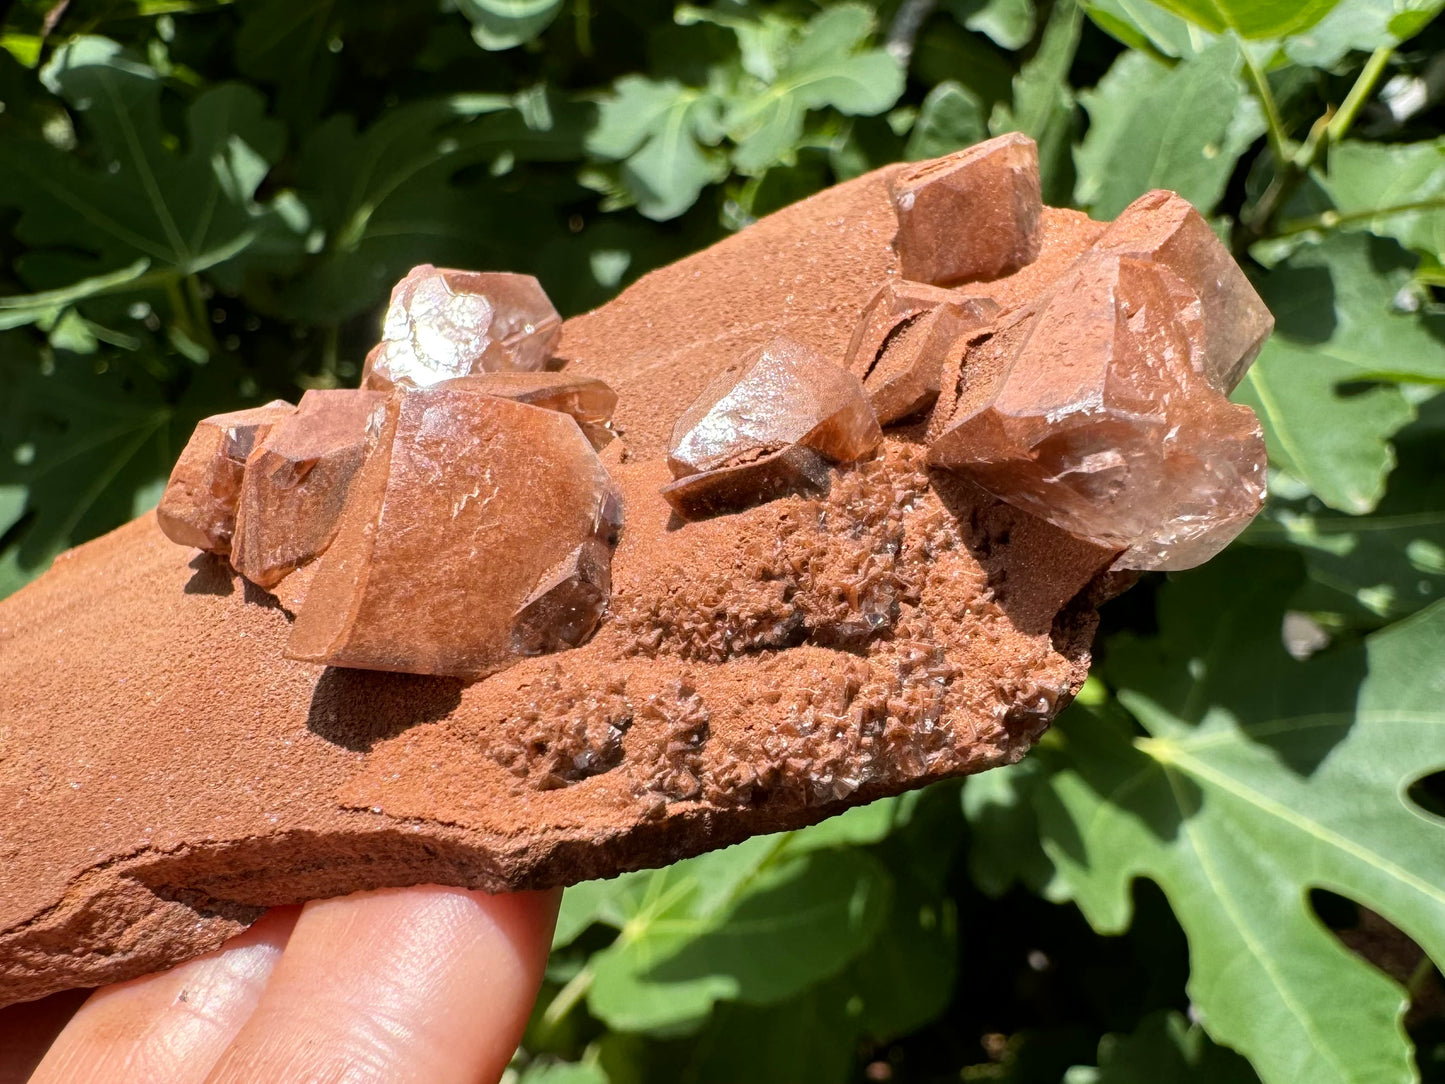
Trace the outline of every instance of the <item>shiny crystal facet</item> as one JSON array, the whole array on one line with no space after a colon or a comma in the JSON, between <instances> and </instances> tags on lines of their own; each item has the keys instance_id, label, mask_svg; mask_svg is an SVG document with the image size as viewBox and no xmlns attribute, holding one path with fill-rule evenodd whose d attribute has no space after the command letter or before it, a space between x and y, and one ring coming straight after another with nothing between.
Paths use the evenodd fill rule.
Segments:
<instances>
[{"instance_id":1,"label":"shiny crystal facet","mask_svg":"<svg viewBox=\"0 0 1445 1084\"><path fill-rule=\"evenodd\" d=\"M1163 265L1183 279L1201 301L1204 337L1198 357L1206 377L1225 394L1233 391L1273 330L1274 319L1232 256L1204 219L1188 202L1172 192L1158 190L1147 193L1128 206L1094 243L1098 251L1150 260Z\"/></svg>"},{"instance_id":2,"label":"shiny crystal facet","mask_svg":"<svg viewBox=\"0 0 1445 1084\"><path fill-rule=\"evenodd\" d=\"M537 655L577 646L590 637L605 609L611 593L610 565L612 549L603 539L595 538L583 542L556 567L547 572L515 614L512 632L513 648L519 655Z\"/></svg>"},{"instance_id":3,"label":"shiny crystal facet","mask_svg":"<svg viewBox=\"0 0 1445 1084\"><path fill-rule=\"evenodd\" d=\"M597 455L569 415L460 388L437 387L391 399L380 440L353 487L335 540L322 558L293 628L287 654L293 658L333 665L475 678L510 664L518 655L513 639L514 619L543 581L589 540L612 536L618 514L612 482Z\"/></svg>"},{"instance_id":4,"label":"shiny crystal facet","mask_svg":"<svg viewBox=\"0 0 1445 1084\"><path fill-rule=\"evenodd\" d=\"M269 590L295 569L322 554L333 539L352 483L381 430L388 393L362 390L310 390L303 395L296 412L274 427L247 459L238 506L231 558L233 566L247 579Z\"/></svg>"},{"instance_id":5,"label":"shiny crystal facet","mask_svg":"<svg viewBox=\"0 0 1445 1084\"><path fill-rule=\"evenodd\" d=\"M383 328L382 340L366 358L362 386L383 391L395 386L426 387L450 378L486 371L536 371L545 368L560 332L560 317L537 280L533 276L498 272L481 273L417 266L393 289Z\"/></svg>"},{"instance_id":6,"label":"shiny crystal facet","mask_svg":"<svg viewBox=\"0 0 1445 1084\"><path fill-rule=\"evenodd\" d=\"M993 279L1008 275L1039 256L1042 213L1037 148L1033 140L1020 133L1007 133L940 159L901 169L890 180L890 191L899 226L896 244L903 277L940 285Z\"/></svg>"},{"instance_id":7,"label":"shiny crystal facet","mask_svg":"<svg viewBox=\"0 0 1445 1084\"><path fill-rule=\"evenodd\" d=\"M881 288L865 308L850 343L846 367L863 381L865 390L881 426L908 419L930 406L938 396L940 372L950 351L966 332L983 326L997 314L998 306L990 299L972 297L922 283L891 279Z\"/></svg>"},{"instance_id":8,"label":"shiny crystal facet","mask_svg":"<svg viewBox=\"0 0 1445 1084\"><path fill-rule=\"evenodd\" d=\"M663 489L664 496L684 515L695 515L750 505L774 497L796 483L826 484L826 463L846 462L868 456L881 441L881 429L857 376L820 358L814 351L781 336L752 351L717 377L675 423L667 461L676 481Z\"/></svg>"},{"instance_id":9,"label":"shiny crystal facet","mask_svg":"<svg viewBox=\"0 0 1445 1084\"><path fill-rule=\"evenodd\" d=\"M569 414L574 418L595 448L600 448L611 440L613 434L607 427L617 403L617 395L606 383L596 378L564 372L506 372L484 373L447 381L444 386L463 388Z\"/></svg>"},{"instance_id":10,"label":"shiny crystal facet","mask_svg":"<svg viewBox=\"0 0 1445 1084\"><path fill-rule=\"evenodd\" d=\"M1199 357L1205 325L1195 293L1168 268L1146 261L1096 254L1081 259L1025 324L1014 351L991 387L973 387L961 400L949 426L930 448L930 463L963 472L990 492L1084 539L1123 551L1115 566L1142 569L1183 569L1202 563L1232 540L1258 511L1264 495L1265 455L1259 423L1247 408L1232 404L1203 375Z\"/></svg>"},{"instance_id":11,"label":"shiny crystal facet","mask_svg":"<svg viewBox=\"0 0 1445 1084\"><path fill-rule=\"evenodd\" d=\"M160 528L173 542L221 554L229 554L235 529L236 511L246 458L272 427L295 411L291 404L278 400L256 408L212 416L198 423L173 470L156 512Z\"/></svg>"}]
</instances>

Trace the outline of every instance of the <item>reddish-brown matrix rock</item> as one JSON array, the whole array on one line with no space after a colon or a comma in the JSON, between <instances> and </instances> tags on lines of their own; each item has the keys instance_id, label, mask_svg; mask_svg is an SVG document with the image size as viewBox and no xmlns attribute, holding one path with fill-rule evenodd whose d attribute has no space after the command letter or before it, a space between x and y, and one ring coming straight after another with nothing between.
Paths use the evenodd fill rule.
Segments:
<instances>
[{"instance_id":1,"label":"reddish-brown matrix rock","mask_svg":"<svg viewBox=\"0 0 1445 1084\"><path fill-rule=\"evenodd\" d=\"M422 380L431 390L396 389L363 467L352 479L334 542L267 592L237 576L223 557L169 542L149 516L61 558L49 574L0 605L0 809L0 1003L141 974L214 947L271 905L383 885L441 881L499 890L560 884L664 862L761 832L794 828L887 793L1018 759L1085 679L1096 604L1119 582L1106 571L1127 552L1159 544L1169 523L1134 514L1139 481L1165 475L1144 457L1093 508L1049 521L1024 508L1051 482L1018 467L998 478L974 416L1032 420L1021 404L1035 365L1039 394L1103 387L1115 412L1133 395L1139 427L1152 388L1202 406L1196 465L1177 441L1163 497L1206 522L1235 515L1183 480L1217 476L1223 410L1204 372L1229 373L1259 330L1222 340L1193 276L1219 252L1167 242L1089 254L1105 228L1082 215L1029 204L1026 143L1023 172L1004 162L982 206L1007 238L963 238L1005 258L994 271L920 270L899 265L923 219L894 202L918 171L894 166L817 195L634 285L608 306L568 322L543 363L582 383L569 407ZM848 371L850 340L879 288L901 276L933 285L964 280L982 321L915 349L921 318L887 330L861 373ZM680 481L668 455L683 415L675 460L684 479L737 470L799 448L816 458L819 485L767 490L753 477L726 510L679 517L663 490ZM756 419L717 406L746 382L747 360L782 335L799 345L799 367L831 390L807 403L775 383L777 410ZM370 666L385 665L393 631L435 645L434 665L468 679L320 665L285 657L294 633ZM878 432L876 372L904 372L928 393L937 360L938 400ZM1083 349L1044 356L1028 345L1072 304L1090 313ZM481 546L504 523L533 530L518 545ZM617 393L612 419L600 422L591 378ZM444 626L486 629L485 647L460 642ZM1009 428L1003 454L1043 448ZM392 529L388 506L418 525L415 540ZM726 416L704 442L681 439L708 418ZM565 500L517 481L537 471ZM581 426L606 426L599 460ZM943 213L932 228L954 231L961 220ZM226 476L239 494L243 453Z\"/></svg>"}]
</instances>

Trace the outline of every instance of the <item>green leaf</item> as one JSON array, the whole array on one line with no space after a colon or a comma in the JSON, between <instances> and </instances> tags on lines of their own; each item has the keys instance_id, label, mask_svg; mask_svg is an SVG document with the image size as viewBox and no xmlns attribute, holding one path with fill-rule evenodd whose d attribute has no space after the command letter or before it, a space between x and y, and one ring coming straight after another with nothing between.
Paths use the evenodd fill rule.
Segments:
<instances>
[{"instance_id":1,"label":"green leaf","mask_svg":"<svg viewBox=\"0 0 1445 1084\"><path fill-rule=\"evenodd\" d=\"M1209 31L1217 33L1231 31L1246 39L1262 39L1277 38L1299 33L1318 23L1341 0L1154 0L1162 7Z\"/></svg>"},{"instance_id":2,"label":"green leaf","mask_svg":"<svg viewBox=\"0 0 1445 1084\"><path fill-rule=\"evenodd\" d=\"M1265 131L1262 114L1238 77L1240 58L1234 42L1223 40L1191 59L1167 66L1140 52L1123 52L1094 90L1081 93L1080 100L1090 117L1090 129L1074 156L1078 175L1074 198L1100 219L1113 219L1142 192L1157 188L1173 189L1208 216L1218 202L1241 154Z\"/></svg>"},{"instance_id":3,"label":"green leaf","mask_svg":"<svg viewBox=\"0 0 1445 1084\"><path fill-rule=\"evenodd\" d=\"M809 111L830 107L846 115L869 116L883 113L896 103L904 88L904 73L895 59L884 51L861 48L873 32L873 13L861 4L845 3L832 6L810 19L787 49L775 77L765 83L743 88L732 98L723 122L734 144L733 163L741 173L758 173L779 162L790 162L803 133L804 119Z\"/></svg>"},{"instance_id":4,"label":"green leaf","mask_svg":"<svg viewBox=\"0 0 1445 1084\"><path fill-rule=\"evenodd\" d=\"M898 796L879 799L866 805L854 807L827 819L816 825L791 833L787 845L790 854L839 846L862 846L880 842L888 837L895 829L907 825L921 796L915 791Z\"/></svg>"},{"instance_id":5,"label":"green leaf","mask_svg":"<svg viewBox=\"0 0 1445 1084\"><path fill-rule=\"evenodd\" d=\"M1328 174L1323 183L1341 218L1339 224L1344 229L1365 229L1377 235L1395 239L1406 247L1439 258L1445 255L1445 138L1432 141L1398 145L1345 141L1330 149Z\"/></svg>"},{"instance_id":6,"label":"green leaf","mask_svg":"<svg viewBox=\"0 0 1445 1084\"><path fill-rule=\"evenodd\" d=\"M1036 12L1033 0L945 0L945 7L961 25L972 31L986 35L1005 49L1018 50L1027 45L1032 38L1036 27Z\"/></svg>"},{"instance_id":7,"label":"green leaf","mask_svg":"<svg viewBox=\"0 0 1445 1084\"><path fill-rule=\"evenodd\" d=\"M905 157L914 161L941 156L988 138L988 129L982 101L975 93L951 79L935 86L924 99L906 145Z\"/></svg>"},{"instance_id":8,"label":"green leaf","mask_svg":"<svg viewBox=\"0 0 1445 1084\"><path fill-rule=\"evenodd\" d=\"M583 132L592 114L591 106L561 104L539 87L513 95L462 95L416 100L385 113L376 123L359 132L352 117L335 113L312 131L302 147L296 168L295 194L303 210L295 227L317 255L262 294L259 284L250 283L252 304L283 317L325 324L347 319L380 305L393 283L416 263L524 268L535 258L533 238L522 229L522 209L555 195L522 178L477 176L479 166L501 173L497 166L579 157ZM569 198L581 193L568 184Z\"/></svg>"},{"instance_id":9,"label":"green leaf","mask_svg":"<svg viewBox=\"0 0 1445 1084\"><path fill-rule=\"evenodd\" d=\"M677 217L694 204L704 187L722 180L728 171L722 155L710 149L722 139L721 103L712 93L686 87L674 80L657 81L635 75L622 77L614 85L612 95L600 101L598 123L586 138L586 148L594 155L623 162L621 181L643 215L659 221Z\"/></svg>"},{"instance_id":10,"label":"green leaf","mask_svg":"<svg viewBox=\"0 0 1445 1084\"><path fill-rule=\"evenodd\" d=\"M1017 130L1031 136L1038 144L1043 196L1045 203L1066 204L1073 187L1071 147L1077 125L1077 109L1068 78L1078 46L1082 28L1082 12L1076 0L1059 0L1054 6L1037 51L1013 80L1013 104L996 106L990 118L990 131L995 135Z\"/></svg>"},{"instance_id":11,"label":"green leaf","mask_svg":"<svg viewBox=\"0 0 1445 1084\"><path fill-rule=\"evenodd\" d=\"M622 903L626 916L616 943L591 958L590 1010L615 1029L642 1030L696 1025L719 999L766 1005L781 1001L843 969L871 941L888 906L889 877L876 860L857 850L824 850L789 856L785 838L706 856L655 873Z\"/></svg>"},{"instance_id":12,"label":"green leaf","mask_svg":"<svg viewBox=\"0 0 1445 1084\"><path fill-rule=\"evenodd\" d=\"M1099 1042L1098 1067L1074 1067L1065 1076L1063 1084L1213 1084L1255 1084L1258 1079L1247 1062L1231 1051L1213 1044L1200 1026L1191 1024L1178 1012L1162 1011L1147 1015L1134 1031L1125 1035L1108 1034Z\"/></svg>"},{"instance_id":13,"label":"green leaf","mask_svg":"<svg viewBox=\"0 0 1445 1084\"><path fill-rule=\"evenodd\" d=\"M1150 0L1084 0L1086 14L1101 28L1131 48L1156 52L1167 57L1185 58L1195 56L1218 40L1215 35L1166 10Z\"/></svg>"},{"instance_id":14,"label":"green leaf","mask_svg":"<svg viewBox=\"0 0 1445 1084\"><path fill-rule=\"evenodd\" d=\"M609 1084L608 1077L600 1065L590 1061L580 1062L540 1061L529 1064L517 1080L515 1084Z\"/></svg>"},{"instance_id":15,"label":"green leaf","mask_svg":"<svg viewBox=\"0 0 1445 1084\"><path fill-rule=\"evenodd\" d=\"M130 358L113 352L82 359L64 355L47 368L40 365L26 335L13 331L0 339L0 530L0 597L8 595L45 569L60 551L122 524L153 504L176 456L200 417L240 405L236 376L209 366L193 371L183 393L175 397Z\"/></svg>"},{"instance_id":16,"label":"green leaf","mask_svg":"<svg viewBox=\"0 0 1445 1084\"><path fill-rule=\"evenodd\" d=\"M82 279L72 285L54 290L27 295L0 296L0 330L6 330L34 323L48 325L59 319L62 313L78 302L115 289L135 284L149 267L149 260L143 257L130 265L110 273Z\"/></svg>"},{"instance_id":17,"label":"green leaf","mask_svg":"<svg viewBox=\"0 0 1445 1084\"><path fill-rule=\"evenodd\" d=\"M1318 245L1304 245L1257 283L1277 322L1277 329L1236 394L1260 415L1271 460L1304 482L1327 506L1357 515L1373 508L1383 492L1386 477L1394 461L1388 439L1414 416L1411 405L1389 381L1445 382L1445 352L1423 319L1396 311L1394 297L1409 278L1408 261L1398 248L1362 235L1334 235Z\"/></svg>"},{"instance_id":18,"label":"green leaf","mask_svg":"<svg viewBox=\"0 0 1445 1084\"><path fill-rule=\"evenodd\" d=\"M967 778L962 791L962 808L972 830L968 855L968 866L971 880L984 894L995 898L1001 896L1016 882L1045 896L1053 868L1040 845L1037 817L1028 799L1041 774L1041 766L1036 758L1027 758L1018 764L999 767Z\"/></svg>"},{"instance_id":19,"label":"green leaf","mask_svg":"<svg viewBox=\"0 0 1445 1084\"><path fill-rule=\"evenodd\" d=\"M1413 1079L1409 1047L1399 1023L1407 1001L1399 985L1345 949L1309 909L1308 888L1321 887L1357 901L1401 928L1438 962L1445 956L1445 826L1404 797L1408 784L1445 766L1439 735L1445 720L1445 605L1437 604L1358 643L1325 652L1304 664L1288 658L1280 644L1279 619L1300 578L1298 562L1240 550L1170 583L1160 592L1159 639L1114 638L1106 675L1146 736L1104 714L1072 710L1043 756L1051 776L1037 796L1045 846L1060 879L1096 930L1116 934L1130 923L1132 878L1145 876L1159 883L1190 940L1190 1000L1211 1037L1245 1054L1267 1084Z\"/></svg>"},{"instance_id":20,"label":"green leaf","mask_svg":"<svg viewBox=\"0 0 1445 1084\"><path fill-rule=\"evenodd\" d=\"M1291 608L1314 615L1328 631L1346 628L1372 629L1407 616L1445 596L1445 504L1437 481L1445 475L1445 446L1435 433L1414 434L1414 425L1399 440L1400 463L1390 474L1387 493L1372 513L1352 517L1321 508L1315 499L1286 500L1275 493L1264 511L1243 536L1243 544L1297 551L1305 560L1308 578L1291 602Z\"/></svg>"},{"instance_id":21,"label":"green leaf","mask_svg":"<svg viewBox=\"0 0 1445 1084\"><path fill-rule=\"evenodd\" d=\"M24 259L28 277L44 288L65 288L80 279L110 274L146 258L154 270L182 277L242 255L270 214L254 202L255 191L279 154L283 140L282 128L264 117L264 99L253 89L237 84L220 84L201 93L187 109L187 146L183 155L174 151L174 140L161 126L161 81L156 72L127 58L117 44L104 38L80 37L60 48L44 70L45 81L75 110L103 168L91 169L80 157L45 142L10 136L0 141L0 152L10 167L0 173L0 202L22 208L16 235L32 249Z\"/></svg>"},{"instance_id":22,"label":"green leaf","mask_svg":"<svg viewBox=\"0 0 1445 1084\"><path fill-rule=\"evenodd\" d=\"M541 34L557 16L563 5L563 0L457 0L457 6L473 25L473 36L478 45L490 51L498 51L512 48L529 41Z\"/></svg>"},{"instance_id":23,"label":"green leaf","mask_svg":"<svg viewBox=\"0 0 1445 1084\"><path fill-rule=\"evenodd\" d=\"M1285 54L1296 63L1310 67L1332 68L1352 51L1371 52L1381 48L1393 48L1414 37L1445 8L1445 0L1348 0L1337 4L1318 23L1304 31L1293 34L1282 43Z\"/></svg>"}]
</instances>

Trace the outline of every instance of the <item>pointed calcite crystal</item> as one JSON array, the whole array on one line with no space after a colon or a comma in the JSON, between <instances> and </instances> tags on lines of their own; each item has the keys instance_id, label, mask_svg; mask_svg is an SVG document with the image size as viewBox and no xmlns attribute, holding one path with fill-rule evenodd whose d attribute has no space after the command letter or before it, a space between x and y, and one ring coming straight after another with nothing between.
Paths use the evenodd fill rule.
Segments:
<instances>
[{"instance_id":1,"label":"pointed calcite crystal","mask_svg":"<svg viewBox=\"0 0 1445 1084\"><path fill-rule=\"evenodd\" d=\"M899 225L896 243L903 278L941 285L995 279L1011 273L1034 260L1040 251L1042 209L1037 147L1032 139L1020 133L1008 133L948 156L902 169L892 176L890 191Z\"/></svg>"},{"instance_id":2,"label":"pointed calcite crystal","mask_svg":"<svg viewBox=\"0 0 1445 1084\"><path fill-rule=\"evenodd\" d=\"M1208 559L1236 536L1262 506L1266 459L1259 423L1248 408L1230 403L1204 376L1201 356L1207 337L1199 299L1180 277L1164 265L1098 253L1082 258L1026 321L995 381L968 386L947 428L930 447L930 464L963 472L988 491L1086 540L1123 551L1115 567L1142 569L1184 569Z\"/></svg>"},{"instance_id":3,"label":"pointed calcite crystal","mask_svg":"<svg viewBox=\"0 0 1445 1084\"><path fill-rule=\"evenodd\" d=\"M819 487L826 484L828 464L862 459L875 449L882 440L881 428L857 377L789 338L779 337L750 352L718 376L676 421L666 460L676 480L661 491L683 516L703 515L760 503L796 487Z\"/></svg>"},{"instance_id":4,"label":"pointed calcite crystal","mask_svg":"<svg viewBox=\"0 0 1445 1084\"><path fill-rule=\"evenodd\" d=\"M444 269L423 265L414 268L393 290L383 326L383 340L366 358L362 387L387 391L394 385L426 387L446 379L486 371L537 371L545 368L560 332L560 317L534 276L499 272L481 273Z\"/></svg>"},{"instance_id":5,"label":"pointed calcite crystal","mask_svg":"<svg viewBox=\"0 0 1445 1084\"><path fill-rule=\"evenodd\" d=\"M320 562L290 636L288 657L339 666L475 678L508 666L520 654L512 636L517 613L537 601L539 586L587 542L614 534L617 504L610 477L570 415L461 388L420 389L391 400L380 441L353 488L337 537ZM571 623L552 637L535 633L526 644L566 642L580 622L559 605L556 620Z\"/></svg>"},{"instance_id":6,"label":"pointed calcite crystal","mask_svg":"<svg viewBox=\"0 0 1445 1084\"><path fill-rule=\"evenodd\" d=\"M197 426L173 470L155 515L162 531L174 542L223 555L230 552L236 521L236 511L246 459L261 440L296 408L280 400L256 408L215 415L202 420Z\"/></svg>"},{"instance_id":7,"label":"pointed calcite crystal","mask_svg":"<svg viewBox=\"0 0 1445 1084\"><path fill-rule=\"evenodd\" d=\"M939 379L946 357L963 335L988 323L998 312L998 306L990 299L970 296L925 284L891 278L868 303L850 342L847 360L848 369L863 380L865 390L881 426L907 420L932 405L939 393Z\"/></svg>"},{"instance_id":8,"label":"pointed calcite crystal","mask_svg":"<svg viewBox=\"0 0 1445 1084\"><path fill-rule=\"evenodd\" d=\"M1226 394L1235 388L1273 330L1275 320L1229 252L1202 217L1188 202L1172 192L1157 190L1145 194L1128 206L1094 243L1099 251L1151 260L1169 268L1191 288L1200 301L1204 332L1197 357L1209 382Z\"/></svg>"},{"instance_id":9,"label":"pointed calcite crystal","mask_svg":"<svg viewBox=\"0 0 1445 1084\"><path fill-rule=\"evenodd\" d=\"M537 655L578 646L593 632L605 609L610 595L610 546L603 538L592 538L583 542L556 567L547 572L516 612L512 632L513 650L520 655Z\"/></svg>"},{"instance_id":10,"label":"pointed calcite crystal","mask_svg":"<svg viewBox=\"0 0 1445 1084\"><path fill-rule=\"evenodd\" d=\"M617 394L601 379L564 372L493 372L458 378L445 382L446 387L463 388L569 414L574 418L595 448L600 448L611 440L613 433L607 428L617 403Z\"/></svg>"},{"instance_id":11,"label":"pointed calcite crystal","mask_svg":"<svg viewBox=\"0 0 1445 1084\"><path fill-rule=\"evenodd\" d=\"M231 557L234 568L252 582L269 589L295 569L320 555L332 541L353 481L381 431L388 396L385 392L342 389L306 391L295 413L276 425L247 459L238 507Z\"/></svg>"}]
</instances>

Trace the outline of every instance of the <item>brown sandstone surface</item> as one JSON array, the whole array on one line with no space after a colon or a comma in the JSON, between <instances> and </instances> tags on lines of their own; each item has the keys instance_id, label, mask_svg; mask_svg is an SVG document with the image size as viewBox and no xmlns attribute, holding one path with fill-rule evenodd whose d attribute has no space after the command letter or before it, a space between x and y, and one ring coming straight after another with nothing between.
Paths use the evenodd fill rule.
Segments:
<instances>
[{"instance_id":1,"label":"brown sandstone surface","mask_svg":"<svg viewBox=\"0 0 1445 1084\"><path fill-rule=\"evenodd\" d=\"M733 514L683 523L659 491L673 479L665 458L675 420L724 368L781 333L842 365L860 313L887 276L898 275L888 169L838 187L763 220L711 249L647 276L602 309L566 322L559 350L569 373L599 377L618 393L613 441L602 454L626 509L606 617L583 647L523 660L478 682L324 667L282 656L316 566L301 568L269 594L239 578L223 559L171 543L149 515L60 558L51 572L0 605L0 1005L138 975L213 948L269 906L378 886L440 881L499 890L559 885L663 863L760 833L799 827L880 795L1018 759L1085 678L1102 573L1116 556L996 500L961 478L927 471L923 424L887 431L878 457L835 467L827 494L786 496ZM1039 295L1103 229L1077 212L1044 210L1038 258L1007 279L968 286L1006 311Z\"/></svg>"}]
</instances>

